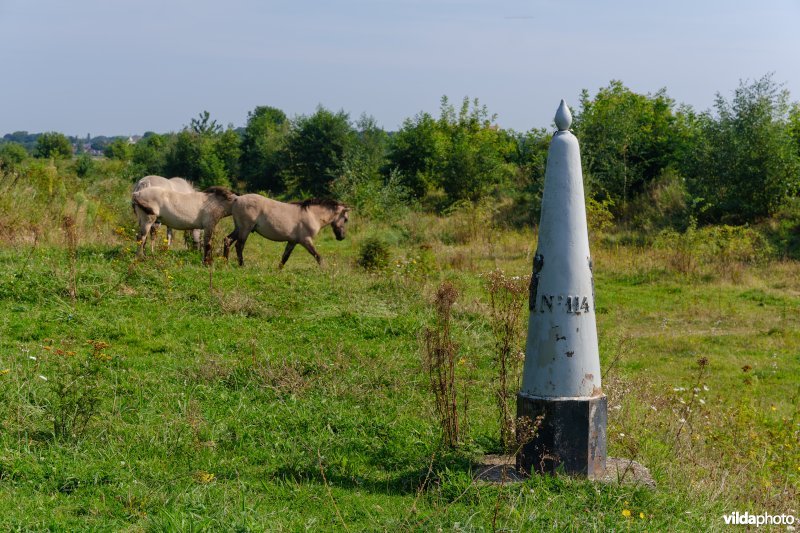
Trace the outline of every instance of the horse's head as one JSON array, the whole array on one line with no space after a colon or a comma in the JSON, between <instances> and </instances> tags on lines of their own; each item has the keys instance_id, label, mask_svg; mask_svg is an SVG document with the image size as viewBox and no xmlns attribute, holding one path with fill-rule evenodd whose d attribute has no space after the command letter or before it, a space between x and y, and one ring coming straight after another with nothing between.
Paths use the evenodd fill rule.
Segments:
<instances>
[{"instance_id":1,"label":"horse's head","mask_svg":"<svg viewBox=\"0 0 800 533\"><path fill-rule=\"evenodd\" d=\"M336 206L334 217L331 223L332 228L337 240L342 240L345 238L346 224L349 219L349 207L341 204Z\"/></svg>"}]
</instances>

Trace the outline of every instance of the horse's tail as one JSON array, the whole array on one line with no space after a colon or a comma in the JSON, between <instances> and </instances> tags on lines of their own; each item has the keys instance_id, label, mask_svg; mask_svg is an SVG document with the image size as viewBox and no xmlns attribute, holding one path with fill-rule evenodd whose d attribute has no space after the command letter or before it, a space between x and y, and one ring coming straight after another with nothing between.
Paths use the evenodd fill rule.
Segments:
<instances>
[{"instance_id":1,"label":"horse's tail","mask_svg":"<svg viewBox=\"0 0 800 533\"><path fill-rule=\"evenodd\" d=\"M148 215L154 215L155 211L150 207L143 203L141 201L138 197L138 194L134 193L132 196L131 204L135 214L136 210L136 207L138 207Z\"/></svg>"}]
</instances>

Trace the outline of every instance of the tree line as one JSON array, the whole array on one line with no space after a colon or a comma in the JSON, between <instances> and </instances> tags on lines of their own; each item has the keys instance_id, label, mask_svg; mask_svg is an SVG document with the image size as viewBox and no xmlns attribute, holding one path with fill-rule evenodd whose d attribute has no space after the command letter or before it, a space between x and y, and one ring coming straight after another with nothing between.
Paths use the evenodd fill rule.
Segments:
<instances>
[{"instance_id":1,"label":"tree line","mask_svg":"<svg viewBox=\"0 0 800 533\"><path fill-rule=\"evenodd\" d=\"M120 137L105 143L104 156L125 162L131 178L151 174L186 177L201 186L225 185L278 197L331 196L366 206L379 197L384 204L402 202L443 210L455 203L494 199L513 203L521 222L536 222L551 131L544 128L520 132L498 127L492 114L477 100L465 99L457 106L443 96L437 117L424 112L406 119L397 131L387 132L366 114L353 121L347 113L319 107L314 113L290 118L280 109L261 105L249 113L245 127L221 126L204 110L178 133L159 134L148 131L135 145ZM699 112L670 98L664 89L652 94L638 94L615 80L592 96L585 90L574 110L573 129L581 144L587 197L619 220L652 230L670 226L679 230L694 222L742 224L757 221L796 205L800 183L800 104L791 102L788 93L768 75L756 81L742 82L729 99L718 93L712 110ZM29 157L73 158L72 144L64 135L52 132L38 135L32 148L7 138L0 146L0 167L8 169ZM77 157L78 172L92 164L85 153Z\"/></svg>"}]
</instances>

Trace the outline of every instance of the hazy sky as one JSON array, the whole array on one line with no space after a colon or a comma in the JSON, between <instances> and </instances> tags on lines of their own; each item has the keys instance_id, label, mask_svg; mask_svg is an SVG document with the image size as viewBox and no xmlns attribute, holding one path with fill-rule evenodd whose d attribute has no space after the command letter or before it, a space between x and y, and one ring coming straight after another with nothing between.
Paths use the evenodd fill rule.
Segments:
<instances>
[{"instance_id":1,"label":"hazy sky","mask_svg":"<svg viewBox=\"0 0 800 533\"><path fill-rule=\"evenodd\" d=\"M575 105L582 88L593 92L617 78L636 92L654 92L665 86L670 97L701 110L711 108L716 91L728 97L742 79L756 79L770 72L791 91L793 100L800 100L800 1L673 0L660 2L579 0L475 1L427 0L262 1L250 0L0 0L0 135L21 129L33 132L56 130L71 135L114 135L177 131L205 109L221 124L245 125L248 111L259 105L277 106L290 116L312 113L319 103L333 110L343 109L355 118L365 111L387 129L396 129L404 119L424 110L438 115L439 98L446 94L457 104L464 96L477 97L494 113L500 126L521 130L549 126L561 97Z\"/></svg>"}]
</instances>

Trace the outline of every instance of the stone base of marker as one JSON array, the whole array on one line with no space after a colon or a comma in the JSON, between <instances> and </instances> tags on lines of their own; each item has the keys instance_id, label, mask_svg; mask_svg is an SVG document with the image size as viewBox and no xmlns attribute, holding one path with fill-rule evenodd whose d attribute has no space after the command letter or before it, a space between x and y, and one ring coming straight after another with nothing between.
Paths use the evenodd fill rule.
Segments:
<instances>
[{"instance_id":1,"label":"stone base of marker","mask_svg":"<svg viewBox=\"0 0 800 533\"><path fill-rule=\"evenodd\" d=\"M517 397L517 417L529 417L533 421L542 416L541 423L533 439L523 446L517 456L517 469L523 474L538 473L552 473L559 471L569 474L586 476L590 479L598 479L605 475L606 467L606 451L607 399L605 395L588 398L538 398L519 393Z\"/></svg>"}]
</instances>

